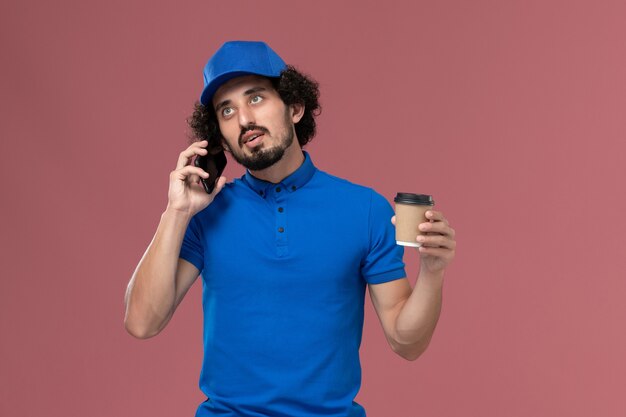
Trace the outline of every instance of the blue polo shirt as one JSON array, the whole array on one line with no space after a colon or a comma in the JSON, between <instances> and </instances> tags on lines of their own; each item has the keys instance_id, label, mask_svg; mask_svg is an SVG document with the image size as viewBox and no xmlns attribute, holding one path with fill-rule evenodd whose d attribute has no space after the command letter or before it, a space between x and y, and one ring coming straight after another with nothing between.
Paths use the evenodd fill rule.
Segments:
<instances>
[{"instance_id":1,"label":"blue polo shirt","mask_svg":"<svg viewBox=\"0 0 626 417\"><path fill-rule=\"evenodd\" d=\"M305 161L297 170L278 184L257 179L248 172L225 186L210 205L190 219L179 256L194 264L202 274L204 323L204 357L199 384L208 399L197 408L196 417L220 416L247 417L365 417L365 409L354 400L360 388L361 374L359 351L362 333L366 284L381 283L405 277L402 247L395 244L391 205L380 195L370 188L354 184L321 171L314 166L308 153L304 151Z\"/></svg>"}]
</instances>

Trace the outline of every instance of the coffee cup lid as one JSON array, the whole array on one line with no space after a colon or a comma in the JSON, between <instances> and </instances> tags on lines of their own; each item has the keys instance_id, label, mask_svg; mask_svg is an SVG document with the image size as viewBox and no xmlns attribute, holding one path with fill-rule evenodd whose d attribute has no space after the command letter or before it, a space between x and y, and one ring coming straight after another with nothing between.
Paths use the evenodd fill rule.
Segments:
<instances>
[{"instance_id":1,"label":"coffee cup lid","mask_svg":"<svg viewBox=\"0 0 626 417\"><path fill-rule=\"evenodd\" d=\"M397 193L396 197L394 198L394 202L403 204L426 205L434 205L434 201L431 195L426 195L410 193Z\"/></svg>"}]
</instances>

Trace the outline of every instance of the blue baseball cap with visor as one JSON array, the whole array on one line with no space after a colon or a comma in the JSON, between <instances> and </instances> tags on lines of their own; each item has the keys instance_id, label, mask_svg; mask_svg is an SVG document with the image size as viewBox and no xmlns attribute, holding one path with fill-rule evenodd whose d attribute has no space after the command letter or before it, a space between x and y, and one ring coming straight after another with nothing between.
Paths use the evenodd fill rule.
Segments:
<instances>
[{"instance_id":1,"label":"blue baseball cap with visor","mask_svg":"<svg viewBox=\"0 0 626 417\"><path fill-rule=\"evenodd\" d=\"M208 61L203 71L204 79L204 88L200 97L201 104L209 106L216 91L222 85L233 78L246 75L259 75L269 77L279 77L286 65L282 58L264 42L256 41L230 41L223 44Z\"/></svg>"}]
</instances>

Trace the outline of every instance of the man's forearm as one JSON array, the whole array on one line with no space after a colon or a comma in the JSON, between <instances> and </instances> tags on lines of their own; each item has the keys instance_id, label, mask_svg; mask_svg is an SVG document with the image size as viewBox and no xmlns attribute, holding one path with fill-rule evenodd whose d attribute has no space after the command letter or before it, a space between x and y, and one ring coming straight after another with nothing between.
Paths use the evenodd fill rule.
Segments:
<instances>
[{"instance_id":1,"label":"man's forearm","mask_svg":"<svg viewBox=\"0 0 626 417\"><path fill-rule=\"evenodd\" d=\"M439 318L442 304L443 271L433 274L421 271L416 284L410 296L405 302L396 319L396 332L398 349L397 353L408 359L415 359L426 349L429 344Z\"/></svg>"},{"instance_id":2,"label":"man's forearm","mask_svg":"<svg viewBox=\"0 0 626 417\"><path fill-rule=\"evenodd\" d=\"M176 292L175 276L181 245L190 217L175 211L167 210L163 213L155 235L147 250L136 269L128 286L125 299L126 305L125 324L128 330L139 335L150 335L158 331L168 317L174 305Z\"/></svg>"}]
</instances>

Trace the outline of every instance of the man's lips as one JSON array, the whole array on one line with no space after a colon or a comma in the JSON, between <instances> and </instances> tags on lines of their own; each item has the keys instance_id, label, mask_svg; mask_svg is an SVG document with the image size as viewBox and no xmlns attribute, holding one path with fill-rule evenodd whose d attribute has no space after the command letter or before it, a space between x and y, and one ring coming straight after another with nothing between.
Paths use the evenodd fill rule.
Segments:
<instances>
[{"instance_id":1,"label":"man's lips","mask_svg":"<svg viewBox=\"0 0 626 417\"><path fill-rule=\"evenodd\" d=\"M244 145L245 146L251 148L251 149L260 146L264 139L264 134L260 134L262 135L256 135L250 138Z\"/></svg>"},{"instance_id":2,"label":"man's lips","mask_svg":"<svg viewBox=\"0 0 626 417\"><path fill-rule=\"evenodd\" d=\"M266 133L260 130L253 130L246 132L242 137L242 144L246 144L247 142L252 140L259 136L264 135L262 134Z\"/></svg>"}]
</instances>

